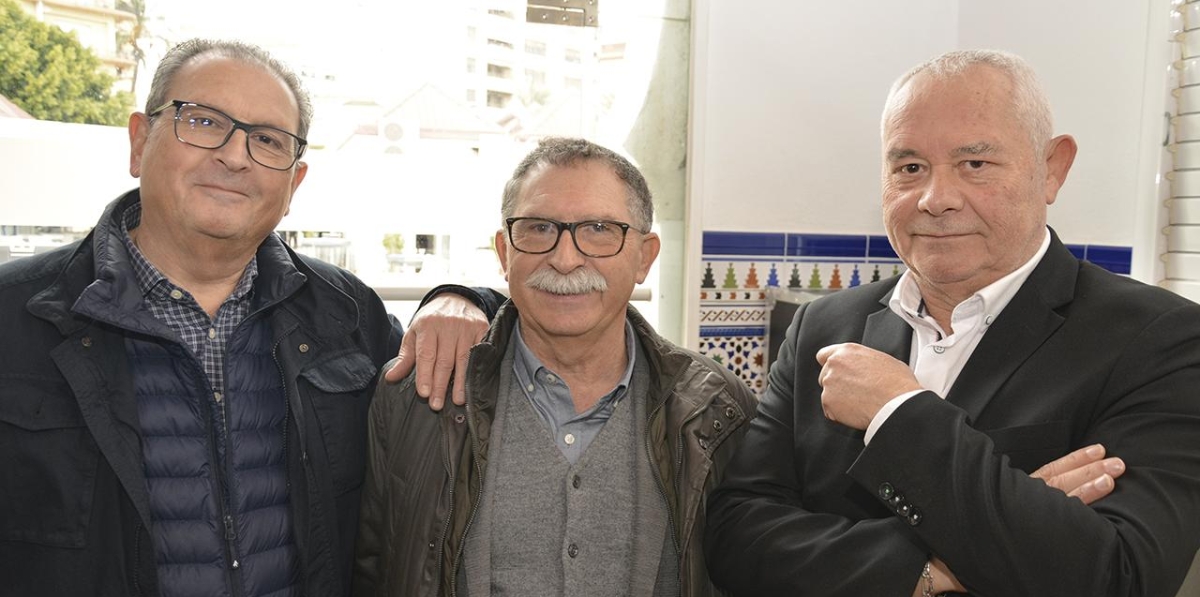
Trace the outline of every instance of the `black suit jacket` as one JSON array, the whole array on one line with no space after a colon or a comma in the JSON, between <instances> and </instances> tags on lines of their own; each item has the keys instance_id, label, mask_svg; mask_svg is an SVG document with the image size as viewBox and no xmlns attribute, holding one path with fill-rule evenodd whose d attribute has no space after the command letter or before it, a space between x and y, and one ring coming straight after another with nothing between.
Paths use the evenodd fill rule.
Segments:
<instances>
[{"instance_id":1,"label":"black suit jacket","mask_svg":"<svg viewBox=\"0 0 1200 597\"><path fill-rule=\"evenodd\" d=\"M829 344L856 341L908 362L912 329L886 306L897 279L843 291L801 307L789 329L756 420L727 471L726 481L710 498L706 548L711 572L717 584L739 595L911 595L925 561L933 554L943 559L972 594L1037 596L1174 595L1200 542L1200 304L1077 261L1054 236L1048 252L987 332L944 401L932 392L921 393L896 410L864 449L863 433L826 420L821 409L816 351ZM1089 506L1027 475L1041 465L1091 443L1101 443L1128 466L1112 494Z\"/></svg>"}]
</instances>

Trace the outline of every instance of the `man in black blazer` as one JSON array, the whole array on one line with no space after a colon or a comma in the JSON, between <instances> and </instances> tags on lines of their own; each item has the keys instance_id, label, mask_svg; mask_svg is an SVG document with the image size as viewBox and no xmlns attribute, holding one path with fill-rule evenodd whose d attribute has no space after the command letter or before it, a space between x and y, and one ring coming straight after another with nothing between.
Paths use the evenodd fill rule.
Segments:
<instances>
[{"instance_id":1,"label":"man in black blazer","mask_svg":"<svg viewBox=\"0 0 1200 597\"><path fill-rule=\"evenodd\" d=\"M901 76L890 92L882 120L884 218L890 241L909 269L898 278L840 292L802 307L789 328L758 413L720 488L710 497L706 549L715 583L738 595L933 595L950 592L978 595L1068 596L1175 595L1200 542L1200 305L1076 260L1046 225L1046 214L1073 163L1076 146L1071 136L1051 137L1050 109L1033 73L1021 59L1001 52L963 51L941 56Z\"/></svg>"}]
</instances>

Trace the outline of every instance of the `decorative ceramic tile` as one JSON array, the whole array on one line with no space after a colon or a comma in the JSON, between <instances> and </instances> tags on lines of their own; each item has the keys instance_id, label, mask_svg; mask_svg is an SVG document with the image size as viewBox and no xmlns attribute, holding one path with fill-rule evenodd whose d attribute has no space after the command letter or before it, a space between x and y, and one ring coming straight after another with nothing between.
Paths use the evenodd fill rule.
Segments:
<instances>
[{"instance_id":1,"label":"decorative ceramic tile","mask_svg":"<svg viewBox=\"0 0 1200 597\"><path fill-rule=\"evenodd\" d=\"M766 304L760 305L729 306L721 305L706 305L701 308L700 326L761 326L765 324L767 317Z\"/></svg>"},{"instance_id":2,"label":"decorative ceramic tile","mask_svg":"<svg viewBox=\"0 0 1200 597\"><path fill-rule=\"evenodd\" d=\"M758 393L765 391L765 373L770 363L764 363L766 324L770 318L768 295L779 289L825 294L898 275L905 269L884 235L849 235L705 231L702 240L703 273L699 289L700 333L701 352L726 365ZM1131 255L1129 248L1092 245L1067 245L1074 254L1117 273L1129 274Z\"/></svg>"},{"instance_id":3,"label":"decorative ceramic tile","mask_svg":"<svg viewBox=\"0 0 1200 597\"><path fill-rule=\"evenodd\" d=\"M702 338L701 353L725 366L747 383L751 390L759 394L766 390L766 376L765 355L763 337L759 336L718 336Z\"/></svg>"}]
</instances>

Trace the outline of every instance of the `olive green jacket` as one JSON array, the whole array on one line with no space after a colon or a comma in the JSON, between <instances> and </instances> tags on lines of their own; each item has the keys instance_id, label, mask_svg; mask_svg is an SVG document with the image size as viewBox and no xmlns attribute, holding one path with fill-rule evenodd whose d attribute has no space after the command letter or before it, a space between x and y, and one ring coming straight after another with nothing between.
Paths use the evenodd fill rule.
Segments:
<instances>
[{"instance_id":1,"label":"olive green jacket","mask_svg":"<svg viewBox=\"0 0 1200 597\"><path fill-rule=\"evenodd\" d=\"M433 412L415 393L412 376L397 385L379 384L369 415L369 455L354 573L354 595L382 597L456 595L455 579L462 564L464 541L482 495L491 428L499 392L500 365L518 314L511 302L502 307L483 342L471 351L466 383L467 402L464 408L449 404L440 412ZM658 335L631 306L626 312L649 362L650 378L658 382L648 392L647 446L653 460L653 469L669 507L671 528L680 556L680 587L684 597L719 594L709 580L702 547L706 495L722 478L724 468L756 410L756 399L743 382L726 369L693 352L672 345Z\"/></svg>"}]
</instances>

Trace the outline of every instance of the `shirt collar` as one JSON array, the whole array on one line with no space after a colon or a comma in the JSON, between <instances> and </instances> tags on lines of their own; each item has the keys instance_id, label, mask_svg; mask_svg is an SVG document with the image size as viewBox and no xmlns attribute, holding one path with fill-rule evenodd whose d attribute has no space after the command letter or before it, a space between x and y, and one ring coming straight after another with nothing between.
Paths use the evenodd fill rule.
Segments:
<instances>
[{"instance_id":1,"label":"shirt collar","mask_svg":"<svg viewBox=\"0 0 1200 597\"><path fill-rule=\"evenodd\" d=\"M516 350L514 355L513 370L522 388L528 388L536 379L539 384L543 376L537 374L543 370L557 376L557 374L547 368L530 349L523 339L518 322L513 331L514 343ZM626 318L625 325L625 344L627 359L627 365L622 377L616 386L600 403L615 399L619 400L625 394L624 390L629 387L633 373L634 363L636 355L635 344L635 334L631 323Z\"/></svg>"},{"instance_id":2,"label":"shirt collar","mask_svg":"<svg viewBox=\"0 0 1200 597\"><path fill-rule=\"evenodd\" d=\"M171 291L177 289L184 293L188 293L170 281L147 259L133 240L129 232L139 226L142 212L140 202L135 202L127 208L120 217L121 229L125 246L130 254L134 272L143 296L158 299L165 299L170 295ZM257 255L250 260L233 292L226 300L241 300L247 297L253 287L253 283L258 274Z\"/></svg>"},{"instance_id":3,"label":"shirt collar","mask_svg":"<svg viewBox=\"0 0 1200 597\"><path fill-rule=\"evenodd\" d=\"M1050 234L1048 228L1037 252L1028 260L1015 270L978 291L955 307L951 316L952 323L983 314L983 325L990 325L1012 299L1044 256L1050 245ZM910 271L906 270L901 276L889 300L889 308L912 326L931 326L938 329L939 333L944 333L934 321L926 316L923 299L915 280Z\"/></svg>"}]
</instances>

